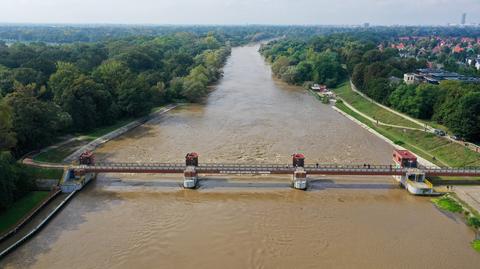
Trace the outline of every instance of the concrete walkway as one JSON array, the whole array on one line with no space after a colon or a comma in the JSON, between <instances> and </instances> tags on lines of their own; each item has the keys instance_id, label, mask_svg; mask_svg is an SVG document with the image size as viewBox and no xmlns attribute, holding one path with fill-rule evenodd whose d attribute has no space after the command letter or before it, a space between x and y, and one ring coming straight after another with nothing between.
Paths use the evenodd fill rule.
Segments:
<instances>
[{"instance_id":1,"label":"concrete walkway","mask_svg":"<svg viewBox=\"0 0 480 269\"><path fill-rule=\"evenodd\" d=\"M455 194L457 195L459 199L466 203L470 206L478 212L476 213L480 213L480 186L455 186L454 189Z\"/></svg>"}]
</instances>

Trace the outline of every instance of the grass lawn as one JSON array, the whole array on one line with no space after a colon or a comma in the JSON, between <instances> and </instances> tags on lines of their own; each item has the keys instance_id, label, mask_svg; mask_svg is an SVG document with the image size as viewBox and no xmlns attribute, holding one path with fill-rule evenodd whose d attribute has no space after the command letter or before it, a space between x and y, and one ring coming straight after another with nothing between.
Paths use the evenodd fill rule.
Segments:
<instances>
[{"instance_id":1,"label":"grass lawn","mask_svg":"<svg viewBox=\"0 0 480 269\"><path fill-rule=\"evenodd\" d=\"M63 174L63 169L43 168L28 166L25 165L25 169L29 172L30 176L35 179L56 179L60 180Z\"/></svg>"},{"instance_id":2,"label":"grass lawn","mask_svg":"<svg viewBox=\"0 0 480 269\"><path fill-rule=\"evenodd\" d=\"M432 199L432 201L435 205L441 209L451 212L457 213L461 213L463 212L463 208L461 204L460 204L454 200L448 197L443 197L441 198L436 198Z\"/></svg>"},{"instance_id":3,"label":"grass lawn","mask_svg":"<svg viewBox=\"0 0 480 269\"><path fill-rule=\"evenodd\" d=\"M352 90L349 82L343 82L340 86L333 90L334 92L348 103L354 107L361 112L367 115L384 123L389 124L415 128L422 128L425 126L421 126L411 121L407 120L402 117L388 111L364 98Z\"/></svg>"},{"instance_id":4,"label":"grass lawn","mask_svg":"<svg viewBox=\"0 0 480 269\"><path fill-rule=\"evenodd\" d=\"M34 208L42 202L49 195L49 191L33 191L26 195L22 198L17 201L12 205L10 209L7 210L0 214L0 234L5 232L13 226Z\"/></svg>"},{"instance_id":5,"label":"grass lawn","mask_svg":"<svg viewBox=\"0 0 480 269\"><path fill-rule=\"evenodd\" d=\"M480 253L480 240L474 240L472 243L472 247L478 252Z\"/></svg>"},{"instance_id":6,"label":"grass lawn","mask_svg":"<svg viewBox=\"0 0 480 269\"><path fill-rule=\"evenodd\" d=\"M130 118L126 118L128 119L122 119L111 125L97 128L91 131L83 133L78 133L74 135L78 136L83 136L87 138L87 141L92 141L113 131L122 127L135 120L136 119Z\"/></svg>"},{"instance_id":7,"label":"grass lawn","mask_svg":"<svg viewBox=\"0 0 480 269\"><path fill-rule=\"evenodd\" d=\"M58 163L62 162L65 158L71 154L78 148L83 145L87 144L87 143L92 140L77 140L58 146L60 147L50 149L37 155L33 158L36 161L43 162Z\"/></svg>"}]
</instances>

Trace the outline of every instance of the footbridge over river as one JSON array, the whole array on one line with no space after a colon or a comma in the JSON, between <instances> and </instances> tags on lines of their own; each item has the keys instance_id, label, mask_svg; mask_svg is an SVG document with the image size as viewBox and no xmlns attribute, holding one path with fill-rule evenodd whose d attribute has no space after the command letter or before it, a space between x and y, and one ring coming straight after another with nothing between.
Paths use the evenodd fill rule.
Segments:
<instances>
[{"instance_id":1,"label":"footbridge over river","mask_svg":"<svg viewBox=\"0 0 480 269\"><path fill-rule=\"evenodd\" d=\"M70 166L64 175L63 182L64 190L68 191L80 188L98 173L126 173L133 174L137 173L158 174L184 174L184 188L196 189L199 174L219 174L260 175L265 174L292 175L292 186L297 189L305 190L308 184L307 175L379 176L392 176L412 193L417 194L433 194L433 186L427 179L428 177L439 176L471 177L480 176L480 167L451 168L447 167L429 167L418 165L415 155L407 151L401 150L395 150L393 155L394 165L373 165L369 164L351 165L327 164L305 164L305 156L301 154L292 154L292 163L284 165L274 164L226 164L220 163L200 164L198 153L190 153L185 156L185 163L96 163L93 153L87 151L79 158L79 164Z\"/></svg>"}]
</instances>

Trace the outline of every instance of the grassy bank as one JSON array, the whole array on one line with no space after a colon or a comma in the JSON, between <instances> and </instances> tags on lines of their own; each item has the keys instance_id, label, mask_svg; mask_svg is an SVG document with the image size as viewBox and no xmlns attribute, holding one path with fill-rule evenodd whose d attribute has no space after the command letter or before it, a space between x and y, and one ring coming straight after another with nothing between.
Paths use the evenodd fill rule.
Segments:
<instances>
[{"instance_id":1,"label":"grassy bank","mask_svg":"<svg viewBox=\"0 0 480 269\"><path fill-rule=\"evenodd\" d=\"M480 240L474 240L472 243L472 247L478 252L480 253Z\"/></svg>"},{"instance_id":2,"label":"grassy bank","mask_svg":"<svg viewBox=\"0 0 480 269\"><path fill-rule=\"evenodd\" d=\"M101 137L122 127L138 119L134 118L127 118L116 121L114 124L97 128L87 132L77 133L73 134L77 139L53 148L47 150L37 155L33 159L36 161L41 162L60 163L67 157L76 151L79 147L83 146L96 139ZM150 113L154 113L159 111L166 106L159 106L152 109Z\"/></svg>"},{"instance_id":3,"label":"grassy bank","mask_svg":"<svg viewBox=\"0 0 480 269\"><path fill-rule=\"evenodd\" d=\"M87 144L92 141L113 131L126 125L135 119L130 118L118 121L114 124L108 126L100 127L88 132L74 134L78 139L47 150L37 155L33 158L35 161L42 162L58 163L62 162L65 158L74 152L80 147Z\"/></svg>"},{"instance_id":4,"label":"grassy bank","mask_svg":"<svg viewBox=\"0 0 480 269\"><path fill-rule=\"evenodd\" d=\"M25 165L24 169L27 170L28 174L34 179L59 179L62 177L63 173L63 169L45 168L36 167L30 166Z\"/></svg>"},{"instance_id":5,"label":"grassy bank","mask_svg":"<svg viewBox=\"0 0 480 269\"><path fill-rule=\"evenodd\" d=\"M356 113L340 102L335 106L375 130L395 143L404 147L424 158L438 165L443 166L461 167L464 166L480 166L480 153L473 152L463 146L432 134L416 130L410 130L379 125ZM353 91L349 83L345 83L334 90L337 95L361 112L384 123L409 127L420 128L422 127L374 104Z\"/></svg>"},{"instance_id":6,"label":"grassy bank","mask_svg":"<svg viewBox=\"0 0 480 269\"><path fill-rule=\"evenodd\" d=\"M12 227L26 215L34 208L41 203L48 197L49 193L48 191L35 191L28 194L14 203L11 208L4 212L0 214L0 234L4 233Z\"/></svg>"},{"instance_id":7,"label":"grassy bank","mask_svg":"<svg viewBox=\"0 0 480 269\"><path fill-rule=\"evenodd\" d=\"M334 90L335 93L351 105L363 113L381 122L388 124L397 125L414 128L422 128L425 126L421 126L411 121L407 120L400 116L390 112L379 106L373 103L356 93L352 90L349 82L345 82Z\"/></svg>"},{"instance_id":8,"label":"grassy bank","mask_svg":"<svg viewBox=\"0 0 480 269\"><path fill-rule=\"evenodd\" d=\"M453 195L447 195L440 198L431 199L432 201L439 209L444 210L450 212L461 214L464 218L467 225L471 227L477 232L479 232L480 226L480 217L479 212L476 211L467 204L457 198ZM474 240L471 245L476 251L480 252L480 240Z\"/></svg>"}]
</instances>

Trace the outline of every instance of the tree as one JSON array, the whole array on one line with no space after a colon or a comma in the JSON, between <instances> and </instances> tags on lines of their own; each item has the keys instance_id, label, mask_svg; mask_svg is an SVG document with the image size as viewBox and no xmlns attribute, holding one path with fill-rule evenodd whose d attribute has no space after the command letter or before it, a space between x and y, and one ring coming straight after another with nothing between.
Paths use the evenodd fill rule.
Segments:
<instances>
[{"instance_id":1,"label":"tree","mask_svg":"<svg viewBox=\"0 0 480 269\"><path fill-rule=\"evenodd\" d=\"M396 109L400 111L408 114L415 117L418 115L418 105L416 102L416 85L410 85L402 84L395 89L390 95L388 100L391 106Z\"/></svg>"},{"instance_id":2,"label":"tree","mask_svg":"<svg viewBox=\"0 0 480 269\"><path fill-rule=\"evenodd\" d=\"M16 144L16 139L14 131L13 133L12 113L13 113L11 108L4 100L0 100L0 151L9 150L13 148Z\"/></svg>"},{"instance_id":3,"label":"tree","mask_svg":"<svg viewBox=\"0 0 480 269\"><path fill-rule=\"evenodd\" d=\"M112 95L117 96L121 84L125 81L131 79L132 75L126 64L120 61L116 60L110 60L104 62L93 71L92 76L96 82L103 84L106 88Z\"/></svg>"},{"instance_id":4,"label":"tree","mask_svg":"<svg viewBox=\"0 0 480 269\"><path fill-rule=\"evenodd\" d=\"M461 98L455 111L446 118L446 123L449 128L456 134L460 135L465 138L471 141L480 141L480 92L473 92L469 93Z\"/></svg>"},{"instance_id":5,"label":"tree","mask_svg":"<svg viewBox=\"0 0 480 269\"><path fill-rule=\"evenodd\" d=\"M132 116L136 117L145 115L149 113L151 109L153 104L151 88L141 76L137 76L135 79L124 81L120 87L120 90L118 94L118 104L124 116Z\"/></svg>"},{"instance_id":6,"label":"tree","mask_svg":"<svg viewBox=\"0 0 480 269\"><path fill-rule=\"evenodd\" d=\"M59 105L67 112L71 115L73 122L73 128L76 130L88 130L98 126L113 122L116 117L117 109L113 102L112 98L109 92L105 90L102 84L99 84L86 76L82 75L75 79L70 87L64 90L58 101Z\"/></svg>"},{"instance_id":7,"label":"tree","mask_svg":"<svg viewBox=\"0 0 480 269\"><path fill-rule=\"evenodd\" d=\"M35 149L46 145L54 141L55 135L67 128L70 123L71 117L66 113L62 112L60 107L50 102L39 101L34 95L34 88L31 86L25 86L18 84L14 92L5 97L5 101L12 109L12 115L13 131L16 133L18 142L17 146L19 151Z\"/></svg>"},{"instance_id":8,"label":"tree","mask_svg":"<svg viewBox=\"0 0 480 269\"><path fill-rule=\"evenodd\" d=\"M287 68L290 64L290 60L285 56L281 56L277 58L272 65L272 70L273 74L279 77L285 72Z\"/></svg>"},{"instance_id":9,"label":"tree","mask_svg":"<svg viewBox=\"0 0 480 269\"><path fill-rule=\"evenodd\" d=\"M54 100L59 103L64 91L71 88L76 78L80 77L80 72L76 66L71 63L63 62L57 62L57 71L50 77L48 85L54 95Z\"/></svg>"},{"instance_id":10,"label":"tree","mask_svg":"<svg viewBox=\"0 0 480 269\"><path fill-rule=\"evenodd\" d=\"M183 88L182 95L188 100L192 102L199 101L202 97L206 95L208 91L207 86L209 82L207 69L203 65L199 65L191 70L188 76L184 78L183 84Z\"/></svg>"}]
</instances>

